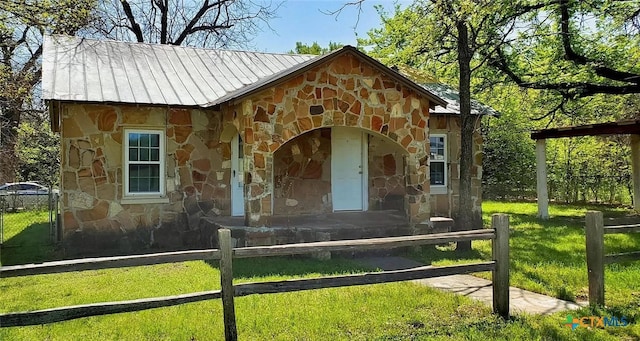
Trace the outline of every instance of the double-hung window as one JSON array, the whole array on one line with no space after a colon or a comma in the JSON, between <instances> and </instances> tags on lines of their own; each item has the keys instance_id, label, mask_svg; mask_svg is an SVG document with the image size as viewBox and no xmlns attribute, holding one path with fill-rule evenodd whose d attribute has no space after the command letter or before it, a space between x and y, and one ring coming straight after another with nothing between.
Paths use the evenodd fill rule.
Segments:
<instances>
[{"instance_id":1,"label":"double-hung window","mask_svg":"<svg viewBox=\"0 0 640 341\"><path fill-rule=\"evenodd\" d=\"M446 194L447 178L447 144L446 135L432 134L430 137L430 183L432 190L432 192L437 194L441 192Z\"/></svg>"},{"instance_id":2,"label":"double-hung window","mask_svg":"<svg viewBox=\"0 0 640 341\"><path fill-rule=\"evenodd\" d=\"M152 197L164 196L165 192L164 183L165 172L164 157L164 131L159 130L126 129L124 139L125 144L124 195L131 197L141 197L145 196Z\"/></svg>"}]
</instances>

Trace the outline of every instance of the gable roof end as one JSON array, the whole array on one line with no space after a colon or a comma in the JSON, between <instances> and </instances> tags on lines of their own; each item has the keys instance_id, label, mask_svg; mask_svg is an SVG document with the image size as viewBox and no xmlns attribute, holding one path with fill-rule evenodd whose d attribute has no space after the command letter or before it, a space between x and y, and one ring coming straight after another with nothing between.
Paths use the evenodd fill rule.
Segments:
<instances>
[{"instance_id":1,"label":"gable roof end","mask_svg":"<svg viewBox=\"0 0 640 341\"><path fill-rule=\"evenodd\" d=\"M350 53L370 64L373 68L377 69L397 82L406 86L429 99L430 105L433 109L436 106L447 107L447 102L426 88L420 85L362 52L352 46L347 45L342 48L306 61L287 69L260 80L236 91L229 93L215 101L208 103L205 107L215 106L230 101L235 101L259 92L291 79L324 63L330 62L340 56Z\"/></svg>"}]
</instances>

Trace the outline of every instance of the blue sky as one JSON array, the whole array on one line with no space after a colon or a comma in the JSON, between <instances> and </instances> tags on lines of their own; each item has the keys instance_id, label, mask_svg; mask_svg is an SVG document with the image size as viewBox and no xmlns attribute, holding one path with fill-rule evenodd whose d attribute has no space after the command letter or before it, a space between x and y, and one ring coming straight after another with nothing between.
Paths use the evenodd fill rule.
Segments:
<instances>
[{"instance_id":1,"label":"blue sky","mask_svg":"<svg viewBox=\"0 0 640 341\"><path fill-rule=\"evenodd\" d=\"M278 17L270 21L271 29L265 28L252 42L256 51L262 52L285 53L293 49L297 41L309 44L317 42L322 46L328 46L330 41L355 46L357 37L367 37L366 32L373 28L380 27L380 21L374 5L383 5L388 13L393 13L395 0L367 0L363 3L359 21L357 21L357 9L354 5L346 7L338 17L321 13L336 10L350 0L288 0L283 3L276 13ZM405 6L409 1L404 0L397 2Z\"/></svg>"}]
</instances>

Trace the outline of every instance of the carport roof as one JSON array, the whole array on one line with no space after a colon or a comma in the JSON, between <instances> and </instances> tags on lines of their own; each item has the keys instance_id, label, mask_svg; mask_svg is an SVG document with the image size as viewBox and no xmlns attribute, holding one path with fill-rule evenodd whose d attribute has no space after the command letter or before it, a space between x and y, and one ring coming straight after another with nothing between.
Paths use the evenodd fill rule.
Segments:
<instances>
[{"instance_id":1,"label":"carport roof","mask_svg":"<svg viewBox=\"0 0 640 341\"><path fill-rule=\"evenodd\" d=\"M611 122L572 126L536 130L531 133L531 138L535 140L553 138L569 137L588 136L621 134L640 134L640 119L636 119L632 120L624 120Z\"/></svg>"}]
</instances>

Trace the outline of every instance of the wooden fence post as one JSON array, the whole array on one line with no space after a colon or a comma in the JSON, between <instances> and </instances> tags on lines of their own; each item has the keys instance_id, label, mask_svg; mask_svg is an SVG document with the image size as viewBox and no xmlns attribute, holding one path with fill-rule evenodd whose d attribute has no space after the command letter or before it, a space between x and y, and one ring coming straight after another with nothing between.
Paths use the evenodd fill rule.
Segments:
<instances>
[{"instance_id":1,"label":"wooden fence post","mask_svg":"<svg viewBox=\"0 0 640 341\"><path fill-rule=\"evenodd\" d=\"M223 309L225 340L230 341L237 341L237 332L235 315L234 298L235 291L233 285L232 253L231 236L231 231L228 229L218 229L218 235L221 254L220 263L220 273L222 297Z\"/></svg>"},{"instance_id":2,"label":"wooden fence post","mask_svg":"<svg viewBox=\"0 0 640 341\"><path fill-rule=\"evenodd\" d=\"M587 211L586 216L586 227L585 231L586 237L586 249L589 289L589 305L604 305L604 231L603 214L599 211Z\"/></svg>"},{"instance_id":3,"label":"wooden fence post","mask_svg":"<svg viewBox=\"0 0 640 341\"><path fill-rule=\"evenodd\" d=\"M495 263L495 268L492 273L493 301L493 312L499 314L504 318L509 318L509 287L510 285L509 270L510 265L509 260L509 216L506 214L492 214L492 227L495 231L495 238L492 244L492 252Z\"/></svg>"}]
</instances>

